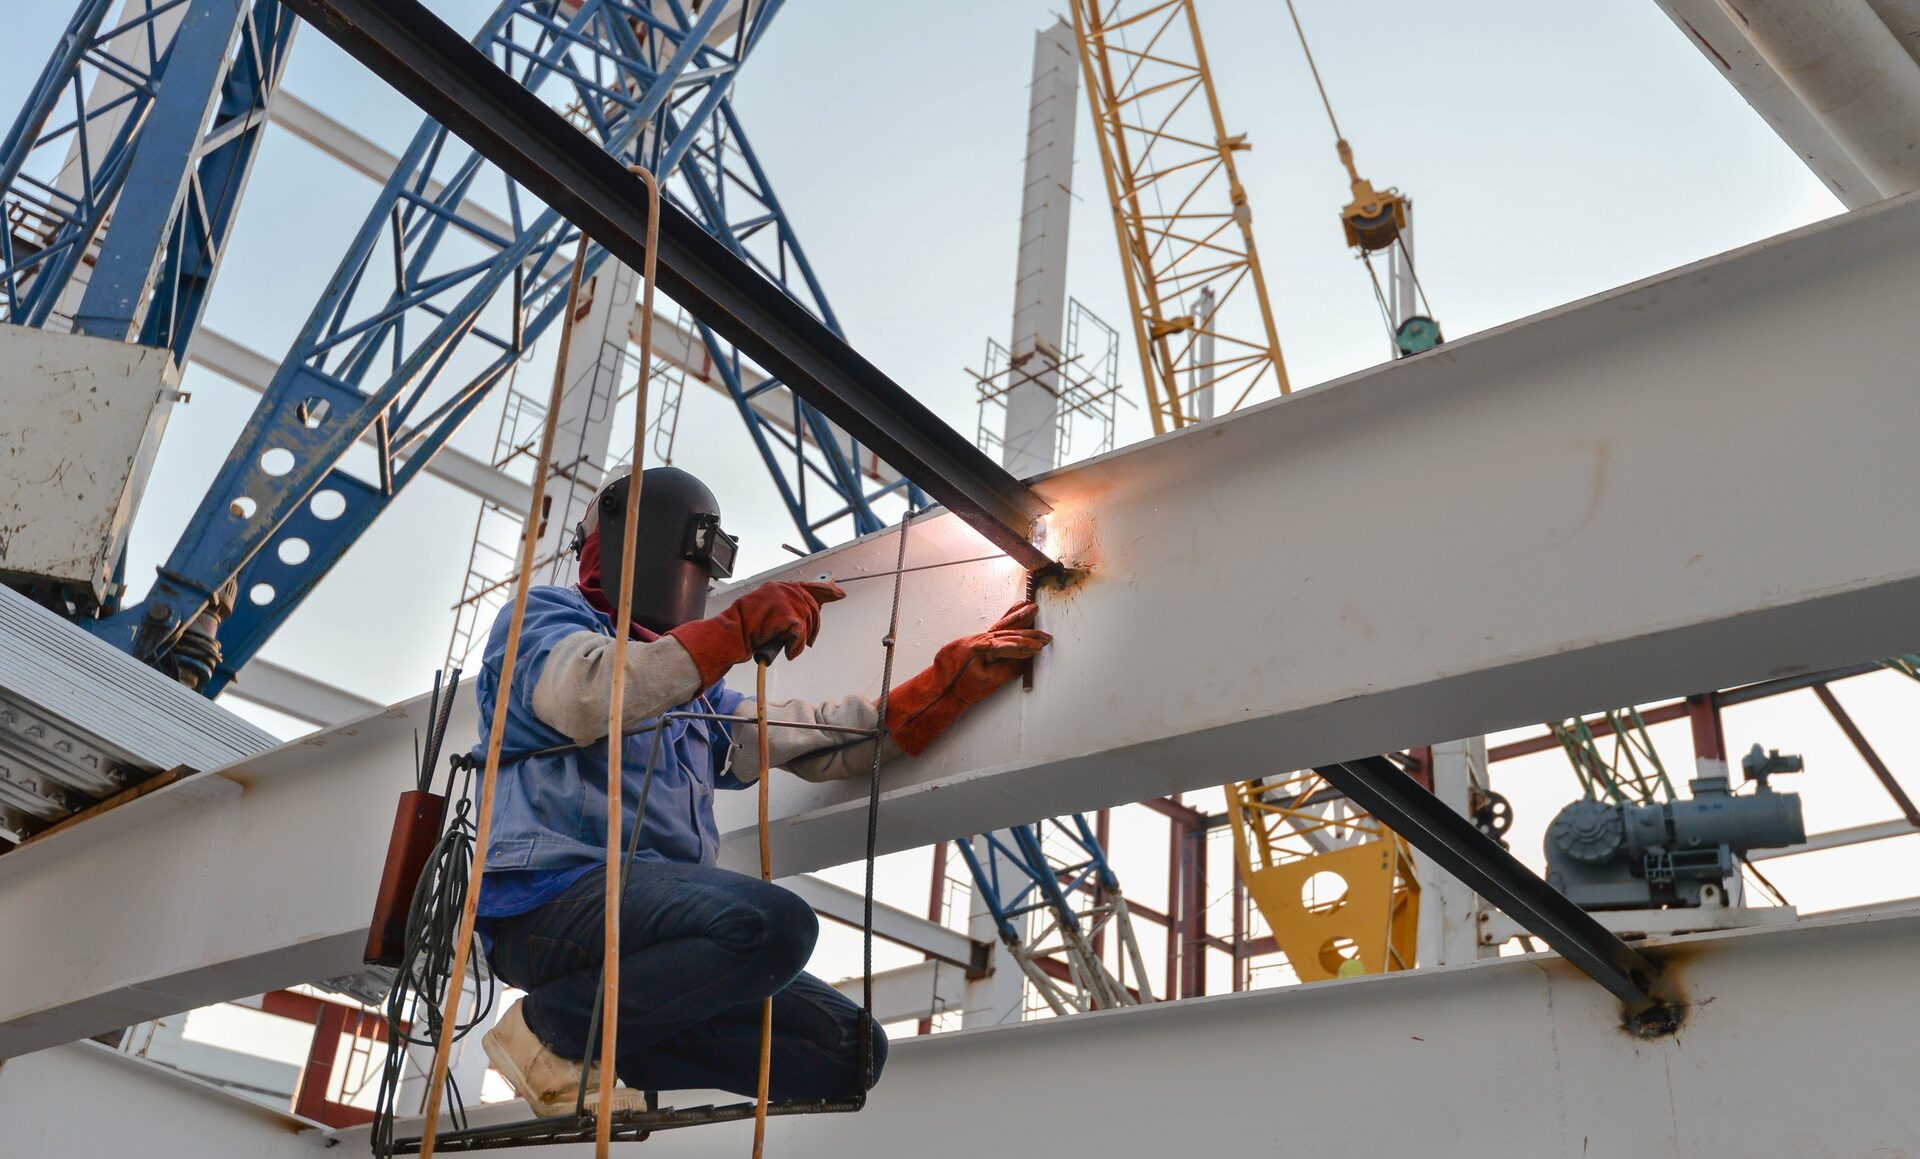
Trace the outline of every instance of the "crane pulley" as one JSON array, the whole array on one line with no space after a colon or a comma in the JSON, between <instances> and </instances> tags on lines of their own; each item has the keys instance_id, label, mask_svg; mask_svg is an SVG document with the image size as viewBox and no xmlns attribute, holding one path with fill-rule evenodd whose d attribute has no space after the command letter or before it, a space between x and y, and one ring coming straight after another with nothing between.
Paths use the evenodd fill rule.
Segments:
<instances>
[{"instance_id":1,"label":"crane pulley","mask_svg":"<svg viewBox=\"0 0 1920 1159\"><path fill-rule=\"evenodd\" d=\"M1404 357L1430 349L1444 341L1415 270L1409 236L1411 200L1393 186L1381 191L1358 172L1351 145L1341 131L1292 0L1287 0L1287 7L1336 140L1336 152L1348 176L1352 199L1340 212L1346 242L1366 266L1397 357ZM1382 284L1371 259L1376 255L1386 255L1390 261L1389 284L1404 275L1410 293L1389 292Z\"/></svg>"}]
</instances>

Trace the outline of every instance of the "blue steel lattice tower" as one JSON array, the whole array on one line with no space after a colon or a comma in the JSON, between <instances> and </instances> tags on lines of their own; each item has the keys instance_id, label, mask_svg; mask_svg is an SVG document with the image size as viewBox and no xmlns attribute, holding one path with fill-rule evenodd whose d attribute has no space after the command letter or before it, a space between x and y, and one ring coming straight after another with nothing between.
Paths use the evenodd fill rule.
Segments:
<instances>
[{"instance_id":1,"label":"blue steel lattice tower","mask_svg":"<svg viewBox=\"0 0 1920 1159\"><path fill-rule=\"evenodd\" d=\"M143 658L192 675L208 694L218 692L477 407L561 311L575 231L431 121L418 130L147 597L140 605L88 624L97 634ZM611 152L665 175L668 196L830 326L838 324L731 107L732 82L781 4L708 4L696 17L675 0L655 5L596 0L507 0L482 27L474 43ZM872 484L858 472L859 448L773 380L750 381L735 350L701 327L708 353L807 544L823 548L822 530L842 524L858 535L881 528L873 502L895 491L917 506L922 496L904 483ZM48 135L37 126L66 90L83 100L104 4L82 10L14 136L29 144ZM143 300L198 306L211 271L156 261ZM131 153L177 109L191 122L192 88L183 79L121 128L121 152ZM271 68L222 70L222 109L230 75L277 77L292 19L272 2L247 10L251 25L270 18L279 33ZM38 273L80 266L84 248L51 228L48 241L22 262ZM183 29L196 29L233 4L152 0L146 27L184 9ZM363 437L378 449L373 479L342 470L341 457ZM45 317L56 297L44 290L32 300L17 298L8 318ZM165 326L142 322L184 354L192 326L169 319ZM219 185L226 208L190 217L230 224L239 181ZM241 119L250 139L264 124L269 84L259 85L255 112ZM506 232L483 227L462 209L484 204L510 224ZM792 411L782 425L769 421L768 394ZM162 60L179 70L184 32ZM212 143L231 146L238 130L225 126ZM605 259L597 245L589 248L588 273ZM246 63L254 35L233 56Z\"/></svg>"}]
</instances>

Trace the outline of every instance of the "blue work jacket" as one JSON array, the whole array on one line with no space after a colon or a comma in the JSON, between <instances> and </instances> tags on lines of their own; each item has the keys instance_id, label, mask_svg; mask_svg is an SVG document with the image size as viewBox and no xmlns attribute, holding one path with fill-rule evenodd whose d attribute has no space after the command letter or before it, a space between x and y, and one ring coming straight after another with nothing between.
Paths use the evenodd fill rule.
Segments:
<instances>
[{"instance_id":1,"label":"blue work jacket","mask_svg":"<svg viewBox=\"0 0 1920 1159\"><path fill-rule=\"evenodd\" d=\"M508 710L502 760L492 798L492 825L479 914L502 918L538 907L590 869L604 864L607 814L607 740L539 756L518 756L572 743L569 738L536 718L532 698L552 646L583 629L612 637L612 622L572 587L538 586L530 589ZM718 833L713 811L714 790L748 788L725 769L732 734L729 723L682 719L664 726L635 855L644 860L711 865L717 858ZM503 611L491 629L476 690L481 733L473 754L483 762L498 692L511 613ZM631 838L653 736L651 730L628 734L622 756L623 840ZM746 698L718 682L680 709L733 714Z\"/></svg>"}]
</instances>

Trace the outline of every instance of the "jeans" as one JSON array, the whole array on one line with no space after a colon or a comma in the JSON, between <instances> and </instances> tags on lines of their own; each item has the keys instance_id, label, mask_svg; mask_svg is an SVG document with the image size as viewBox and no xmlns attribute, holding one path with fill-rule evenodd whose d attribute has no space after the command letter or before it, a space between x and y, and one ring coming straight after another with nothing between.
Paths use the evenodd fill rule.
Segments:
<instances>
[{"instance_id":1,"label":"jeans","mask_svg":"<svg viewBox=\"0 0 1920 1159\"><path fill-rule=\"evenodd\" d=\"M619 1017L615 1073L626 1086L639 1090L718 1089L744 1095L756 1094L763 1000L774 998L769 1096L782 1099L840 1099L864 1090L859 1062L860 1007L803 970L818 935L817 917L797 895L751 877L707 866L635 860L621 901ZM500 978L528 993L522 1011L529 1027L556 1055L581 1060L599 1048L588 1044L589 1022L602 981L604 871L594 871L534 911L493 921L490 961ZM884 1032L872 1025L874 1078L879 1074L888 1053Z\"/></svg>"}]
</instances>

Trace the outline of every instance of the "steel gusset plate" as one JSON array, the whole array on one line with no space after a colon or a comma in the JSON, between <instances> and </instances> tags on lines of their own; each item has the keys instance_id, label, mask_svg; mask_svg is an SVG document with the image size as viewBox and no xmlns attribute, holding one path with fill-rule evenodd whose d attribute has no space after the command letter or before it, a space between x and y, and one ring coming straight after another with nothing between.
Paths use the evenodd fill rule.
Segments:
<instances>
[{"instance_id":1,"label":"steel gusset plate","mask_svg":"<svg viewBox=\"0 0 1920 1159\"><path fill-rule=\"evenodd\" d=\"M1650 992L1660 968L1606 928L1459 814L1384 757L1368 757L1315 768L1319 775L1426 855L1623 1001L1636 1022L1658 1023L1666 1006Z\"/></svg>"},{"instance_id":2,"label":"steel gusset plate","mask_svg":"<svg viewBox=\"0 0 1920 1159\"><path fill-rule=\"evenodd\" d=\"M1029 570L1045 570L1054 562L1028 541L1034 524L1050 508L1041 498L970 443L676 206L663 203L658 256L658 288L786 384L791 389ZM642 268L648 203L641 180L415 0L289 0L287 6L627 265Z\"/></svg>"}]
</instances>

